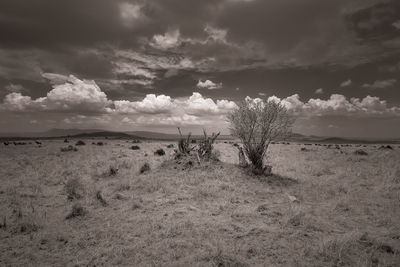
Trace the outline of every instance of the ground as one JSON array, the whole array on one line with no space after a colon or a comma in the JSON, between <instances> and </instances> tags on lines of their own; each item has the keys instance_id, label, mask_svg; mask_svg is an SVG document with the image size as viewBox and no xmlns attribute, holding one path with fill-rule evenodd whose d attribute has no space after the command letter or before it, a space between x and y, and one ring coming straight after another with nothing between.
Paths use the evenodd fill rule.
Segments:
<instances>
[{"instance_id":1,"label":"ground","mask_svg":"<svg viewBox=\"0 0 400 267\"><path fill-rule=\"evenodd\" d=\"M214 148L219 151L221 162L191 166L172 161L174 148L166 148L171 142L147 142L136 144L122 140L104 140L85 140L86 145L77 147L78 151L61 152L61 148L69 145L60 140L44 140L41 146L34 144L1 146L0 151L0 240L0 266L111 266L115 265L132 266L400 266L400 148L380 149L373 145L362 147L346 146L339 149L313 145L302 151L302 144L275 144L270 146L267 161L274 168L272 177L257 177L238 167L238 149L227 142L220 141ZM141 174L140 169L146 161L152 169ZM167 151L165 156L153 155L159 147ZM355 149L363 149L369 155L355 155ZM129 149L133 145L141 146L139 150ZM105 142L102 146L91 144L99 141ZM77 208L71 216L72 206Z\"/></svg>"}]
</instances>

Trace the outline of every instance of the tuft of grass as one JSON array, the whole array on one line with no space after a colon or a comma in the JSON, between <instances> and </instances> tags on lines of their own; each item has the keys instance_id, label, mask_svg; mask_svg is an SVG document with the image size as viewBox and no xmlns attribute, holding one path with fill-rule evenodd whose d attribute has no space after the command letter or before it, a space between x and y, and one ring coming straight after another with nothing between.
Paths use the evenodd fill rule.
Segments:
<instances>
[{"instance_id":1,"label":"tuft of grass","mask_svg":"<svg viewBox=\"0 0 400 267\"><path fill-rule=\"evenodd\" d=\"M108 176L113 176L117 175L117 174L119 170L119 169L113 166L110 166L108 172Z\"/></svg>"},{"instance_id":2,"label":"tuft of grass","mask_svg":"<svg viewBox=\"0 0 400 267\"><path fill-rule=\"evenodd\" d=\"M147 162L145 163L144 164L140 169L140 173L142 174L146 172L149 172L150 170L150 166Z\"/></svg>"},{"instance_id":3,"label":"tuft of grass","mask_svg":"<svg viewBox=\"0 0 400 267\"><path fill-rule=\"evenodd\" d=\"M72 178L68 180L65 185L64 188L67 194L67 198L70 200L77 199L81 199L83 196L85 191L84 186L80 180L79 178Z\"/></svg>"},{"instance_id":4,"label":"tuft of grass","mask_svg":"<svg viewBox=\"0 0 400 267\"><path fill-rule=\"evenodd\" d=\"M72 209L70 213L66 216L66 219L69 219L86 215L87 214L87 210L79 203L75 203L72 207Z\"/></svg>"}]
</instances>

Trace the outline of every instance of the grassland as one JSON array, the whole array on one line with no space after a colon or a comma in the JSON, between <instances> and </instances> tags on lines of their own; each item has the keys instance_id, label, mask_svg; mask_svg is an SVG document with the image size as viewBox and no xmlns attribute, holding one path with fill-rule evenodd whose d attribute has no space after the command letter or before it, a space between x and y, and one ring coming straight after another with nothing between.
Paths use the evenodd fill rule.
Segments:
<instances>
[{"instance_id":1,"label":"grassland","mask_svg":"<svg viewBox=\"0 0 400 267\"><path fill-rule=\"evenodd\" d=\"M61 152L60 148L67 146L60 140L44 141L40 148L36 144L0 146L0 266L7 266L214 266L400 266L400 149L396 146L394 150L380 149L372 145L362 148L369 155L355 155L355 147L329 148L322 146L307 146L307 151L301 151L301 145L270 145L268 162L273 168L274 176L263 178L253 176L237 166L237 149L230 144L220 142L214 147L219 151L221 162L192 167L172 161L173 148L167 148L168 142L142 142L138 150L129 149L134 144L121 140L101 140L105 145L92 145L92 140L86 140L86 145L78 147L78 151ZM140 174L140 167L147 162L152 170ZM153 155L159 147L167 151L165 156ZM76 213L70 213L74 205Z\"/></svg>"}]
</instances>

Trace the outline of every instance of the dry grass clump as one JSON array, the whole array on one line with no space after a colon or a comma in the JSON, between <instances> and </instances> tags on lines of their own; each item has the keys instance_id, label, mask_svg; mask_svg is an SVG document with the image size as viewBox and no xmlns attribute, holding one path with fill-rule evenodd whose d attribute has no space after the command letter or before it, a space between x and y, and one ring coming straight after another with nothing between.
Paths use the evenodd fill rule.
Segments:
<instances>
[{"instance_id":1,"label":"dry grass clump","mask_svg":"<svg viewBox=\"0 0 400 267\"><path fill-rule=\"evenodd\" d=\"M80 180L79 178L71 178L65 183L64 188L67 194L67 198L70 200L77 199L81 199L83 196L85 192L85 190L84 186Z\"/></svg>"},{"instance_id":2,"label":"dry grass clump","mask_svg":"<svg viewBox=\"0 0 400 267\"><path fill-rule=\"evenodd\" d=\"M150 166L147 162L143 164L140 169L140 173L142 174L146 172L149 172L150 170Z\"/></svg>"},{"instance_id":3,"label":"dry grass clump","mask_svg":"<svg viewBox=\"0 0 400 267\"><path fill-rule=\"evenodd\" d=\"M162 156L165 155L165 151L161 148L157 149L154 153L154 155Z\"/></svg>"},{"instance_id":4,"label":"dry grass clump","mask_svg":"<svg viewBox=\"0 0 400 267\"><path fill-rule=\"evenodd\" d=\"M359 150L354 151L354 154L357 155L367 155L369 154L365 151L361 149L357 149Z\"/></svg>"},{"instance_id":5,"label":"dry grass clump","mask_svg":"<svg viewBox=\"0 0 400 267\"><path fill-rule=\"evenodd\" d=\"M102 195L102 193L100 190L96 192L96 199L100 202L102 206L107 206L108 204L107 202Z\"/></svg>"},{"instance_id":6,"label":"dry grass clump","mask_svg":"<svg viewBox=\"0 0 400 267\"><path fill-rule=\"evenodd\" d=\"M75 152L79 150L75 147L71 145L67 146L69 147L63 147L60 149L62 153L63 152L68 152L73 151Z\"/></svg>"},{"instance_id":7,"label":"dry grass clump","mask_svg":"<svg viewBox=\"0 0 400 267\"><path fill-rule=\"evenodd\" d=\"M110 166L108 170L108 176L114 176L118 174L119 169L114 166Z\"/></svg>"},{"instance_id":8,"label":"dry grass clump","mask_svg":"<svg viewBox=\"0 0 400 267\"><path fill-rule=\"evenodd\" d=\"M69 219L86 215L87 214L87 210L79 203L75 203L72 207L72 209L70 213L66 216L66 219Z\"/></svg>"},{"instance_id":9,"label":"dry grass clump","mask_svg":"<svg viewBox=\"0 0 400 267\"><path fill-rule=\"evenodd\" d=\"M82 146L87 144L83 141L81 140L80 140L78 141L77 141L75 145L78 146Z\"/></svg>"}]
</instances>

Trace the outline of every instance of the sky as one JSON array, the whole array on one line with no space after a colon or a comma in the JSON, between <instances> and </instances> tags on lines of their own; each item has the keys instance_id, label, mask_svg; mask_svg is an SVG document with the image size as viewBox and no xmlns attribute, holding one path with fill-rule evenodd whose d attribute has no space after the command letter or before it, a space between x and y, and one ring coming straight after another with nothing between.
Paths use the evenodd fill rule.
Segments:
<instances>
[{"instance_id":1,"label":"sky","mask_svg":"<svg viewBox=\"0 0 400 267\"><path fill-rule=\"evenodd\" d=\"M0 132L20 132L43 131L54 128L103 129L117 131L148 130L175 134L179 125L184 131L201 132L203 128L229 134L226 114L236 107L236 103L248 97L280 101L296 116L293 132L309 135L376 138L400 138L400 0L338 0L332 1L310 0L104 0L1 0L0 5Z\"/></svg>"}]
</instances>

